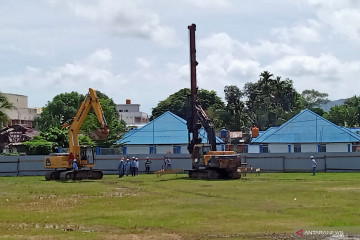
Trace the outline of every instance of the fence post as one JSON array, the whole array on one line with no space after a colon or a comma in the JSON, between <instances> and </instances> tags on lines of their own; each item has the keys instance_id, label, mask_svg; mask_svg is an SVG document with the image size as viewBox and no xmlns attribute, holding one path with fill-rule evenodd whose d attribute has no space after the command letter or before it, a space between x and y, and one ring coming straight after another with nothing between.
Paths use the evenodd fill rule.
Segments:
<instances>
[{"instance_id":1,"label":"fence post","mask_svg":"<svg viewBox=\"0 0 360 240\"><path fill-rule=\"evenodd\" d=\"M285 165L285 156L282 156L282 157L283 162L282 160L283 167L283 172L286 172Z\"/></svg>"},{"instance_id":2,"label":"fence post","mask_svg":"<svg viewBox=\"0 0 360 240\"><path fill-rule=\"evenodd\" d=\"M325 167L324 171L327 172L327 159L325 154L324 157L324 161Z\"/></svg>"},{"instance_id":3,"label":"fence post","mask_svg":"<svg viewBox=\"0 0 360 240\"><path fill-rule=\"evenodd\" d=\"M20 175L19 174L19 168L20 160L18 157L17 162L17 169L16 176Z\"/></svg>"}]
</instances>

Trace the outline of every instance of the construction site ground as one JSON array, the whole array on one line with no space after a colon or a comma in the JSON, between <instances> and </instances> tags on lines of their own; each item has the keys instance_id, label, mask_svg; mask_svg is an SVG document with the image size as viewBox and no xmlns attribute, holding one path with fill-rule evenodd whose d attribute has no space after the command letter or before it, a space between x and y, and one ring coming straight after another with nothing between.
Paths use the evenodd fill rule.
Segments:
<instances>
[{"instance_id":1,"label":"construction site ground","mask_svg":"<svg viewBox=\"0 0 360 240\"><path fill-rule=\"evenodd\" d=\"M44 176L28 177L0 177L0 239L132 239L136 240L167 239L173 240L188 239L296 239L296 232L308 229L321 231L326 230L343 231L348 239L360 239L360 211L358 205L360 201L360 173L318 173L315 177L310 173L263 173L259 175L248 173L246 177L235 180L197 180L189 179L186 174L173 174L159 176L155 174L144 174L119 178L115 175L106 175L100 180L71 181L45 181ZM317 237L317 239L333 239L326 235Z\"/></svg>"}]
</instances>

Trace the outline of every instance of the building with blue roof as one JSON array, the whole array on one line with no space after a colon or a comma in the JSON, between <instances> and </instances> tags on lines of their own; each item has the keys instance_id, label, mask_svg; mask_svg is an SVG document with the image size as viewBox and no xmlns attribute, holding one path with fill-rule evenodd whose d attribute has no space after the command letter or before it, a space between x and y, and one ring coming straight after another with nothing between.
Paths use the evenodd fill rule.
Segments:
<instances>
[{"instance_id":1,"label":"building with blue roof","mask_svg":"<svg viewBox=\"0 0 360 240\"><path fill-rule=\"evenodd\" d=\"M186 120L185 120L169 111L168 111L157 118L140 128L131 130L122 137L118 142L125 144L123 150L124 154L167 154L171 153L178 154L188 154L187 146L188 144L188 133ZM207 135L203 128L199 133L203 143L207 143ZM219 138L217 138L217 142L219 145L219 149L222 148L223 141Z\"/></svg>"},{"instance_id":2,"label":"building with blue roof","mask_svg":"<svg viewBox=\"0 0 360 240\"><path fill-rule=\"evenodd\" d=\"M349 152L356 151L360 141L360 136L354 131L347 128L338 126L308 109L306 109L279 127L272 127L258 136L257 138L253 138L250 145L248 145L248 152L253 153L264 153L268 152L273 153L300 152Z\"/></svg>"}]
</instances>

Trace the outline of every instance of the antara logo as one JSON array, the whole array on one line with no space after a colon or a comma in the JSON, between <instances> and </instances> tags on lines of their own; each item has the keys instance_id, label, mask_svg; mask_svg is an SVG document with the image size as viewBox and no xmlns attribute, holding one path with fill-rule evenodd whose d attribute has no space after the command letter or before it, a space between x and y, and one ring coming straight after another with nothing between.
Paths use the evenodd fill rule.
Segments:
<instances>
[{"instance_id":1,"label":"antara logo","mask_svg":"<svg viewBox=\"0 0 360 240\"><path fill-rule=\"evenodd\" d=\"M303 229L302 229L298 231L297 230L296 234L303 237Z\"/></svg>"}]
</instances>

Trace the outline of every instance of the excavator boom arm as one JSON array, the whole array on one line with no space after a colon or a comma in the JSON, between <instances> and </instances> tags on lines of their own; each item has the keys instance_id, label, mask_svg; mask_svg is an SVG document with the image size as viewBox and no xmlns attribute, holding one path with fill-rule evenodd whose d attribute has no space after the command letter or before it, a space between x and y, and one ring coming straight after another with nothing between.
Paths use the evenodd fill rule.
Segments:
<instances>
[{"instance_id":1,"label":"excavator boom arm","mask_svg":"<svg viewBox=\"0 0 360 240\"><path fill-rule=\"evenodd\" d=\"M81 127L91 108L93 108L99 122L100 128L90 135L94 140L103 140L107 138L109 134L109 130L103 111L95 90L90 88L88 93L81 105L77 113L72 121L69 125L69 151L80 157L80 149L78 139L78 135ZM67 124L64 124L64 126L66 127Z\"/></svg>"}]
</instances>

